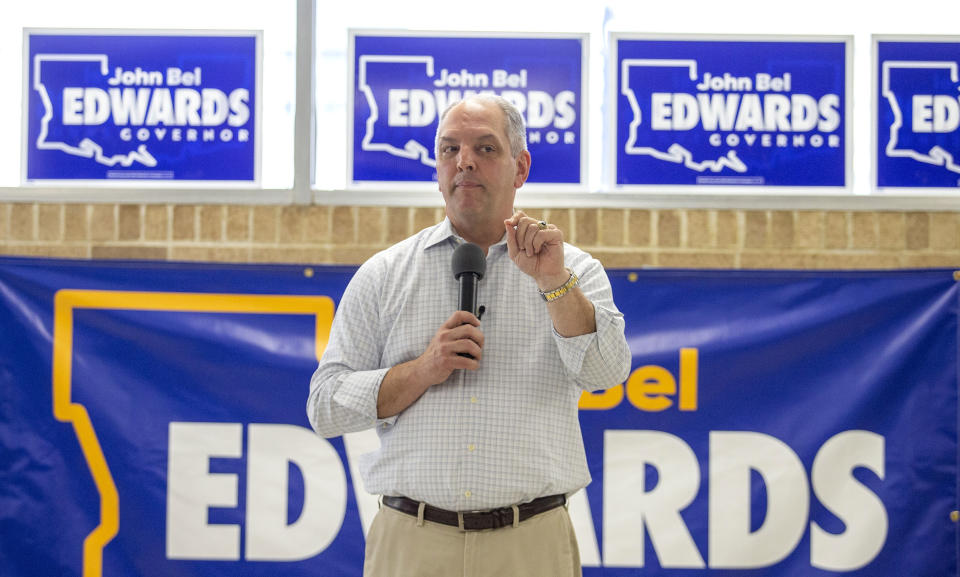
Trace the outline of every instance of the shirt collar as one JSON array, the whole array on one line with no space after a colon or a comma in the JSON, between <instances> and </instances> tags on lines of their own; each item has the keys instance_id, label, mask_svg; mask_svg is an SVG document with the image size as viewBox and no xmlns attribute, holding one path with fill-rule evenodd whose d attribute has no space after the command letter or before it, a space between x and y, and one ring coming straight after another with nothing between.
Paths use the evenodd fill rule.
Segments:
<instances>
[{"instance_id":1,"label":"shirt collar","mask_svg":"<svg viewBox=\"0 0 960 577\"><path fill-rule=\"evenodd\" d=\"M448 216L443 221L433 228L427 237L424 246L424 250L428 249L445 241L451 238L454 245L458 245L466 241L454 230ZM497 247L502 245L506 248L506 235L504 234L498 242L491 246L491 248Z\"/></svg>"},{"instance_id":2,"label":"shirt collar","mask_svg":"<svg viewBox=\"0 0 960 577\"><path fill-rule=\"evenodd\" d=\"M435 226L428 234L424 245L424 249L428 249L453 237L458 244L463 241L456 235L449 218L445 218L442 222Z\"/></svg>"}]
</instances>

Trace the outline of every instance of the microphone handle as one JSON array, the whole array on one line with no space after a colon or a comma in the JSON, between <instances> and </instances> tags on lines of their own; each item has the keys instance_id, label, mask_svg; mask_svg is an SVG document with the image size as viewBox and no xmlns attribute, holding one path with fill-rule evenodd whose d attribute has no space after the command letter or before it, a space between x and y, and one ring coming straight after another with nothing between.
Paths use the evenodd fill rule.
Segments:
<instances>
[{"instance_id":1,"label":"microphone handle","mask_svg":"<svg viewBox=\"0 0 960 577\"><path fill-rule=\"evenodd\" d=\"M462 274L459 280L460 284L458 310L467 311L475 315L477 314L477 287L478 283L477 275L473 273L468 272Z\"/></svg>"},{"instance_id":2,"label":"microphone handle","mask_svg":"<svg viewBox=\"0 0 960 577\"><path fill-rule=\"evenodd\" d=\"M467 311L477 315L477 291L478 279L475 273L465 272L459 278L459 295L458 310ZM469 358L475 358L467 353L458 353L458 355Z\"/></svg>"}]
</instances>

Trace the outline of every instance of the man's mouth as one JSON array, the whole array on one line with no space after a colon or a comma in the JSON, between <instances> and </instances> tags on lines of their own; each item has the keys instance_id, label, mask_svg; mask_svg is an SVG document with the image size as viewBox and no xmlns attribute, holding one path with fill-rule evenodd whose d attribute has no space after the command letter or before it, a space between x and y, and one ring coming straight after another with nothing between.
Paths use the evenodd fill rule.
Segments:
<instances>
[{"instance_id":1,"label":"man's mouth","mask_svg":"<svg viewBox=\"0 0 960 577\"><path fill-rule=\"evenodd\" d=\"M482 186L479 182L465 179L460 179L462 180L455 181L455 188L478 188Z\"/></svg>"}]
</instances>

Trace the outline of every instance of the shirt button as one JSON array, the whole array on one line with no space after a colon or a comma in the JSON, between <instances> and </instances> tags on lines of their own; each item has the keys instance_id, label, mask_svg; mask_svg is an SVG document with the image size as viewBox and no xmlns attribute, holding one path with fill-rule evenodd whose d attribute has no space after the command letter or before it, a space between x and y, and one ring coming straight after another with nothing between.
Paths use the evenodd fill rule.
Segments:
<instances>
[{"instance_id":1,"label":"shirt button","mask_svg":"<svg viewBox=\"0 0 960 577\"><path fill-rule=\"evenodd\" d=\"M468 490L464 492L464 496L468 498L472 497L472 491Z\"/></svg>"},{"instance_id":2,"label":"shirt button","mask_svg":"<svg viewBox=\"0 0 960 577\"><path fill-rule=\"evenodd\" d=\"M470 402L473 403L477 403L478 401L477 397L473 396L475 397L471 397Z\"/></svg>"},{"instance_id":3,"label":"shirt button","mask_svg":"<svg viewBox=\"0 0 960 577\"><path fill-rule=\"evenodd\" d=\"M468 448L468 451L474 451L476 447L475 446L474 444L470 444L467 448Z\"/></svg>"}]
</instances>

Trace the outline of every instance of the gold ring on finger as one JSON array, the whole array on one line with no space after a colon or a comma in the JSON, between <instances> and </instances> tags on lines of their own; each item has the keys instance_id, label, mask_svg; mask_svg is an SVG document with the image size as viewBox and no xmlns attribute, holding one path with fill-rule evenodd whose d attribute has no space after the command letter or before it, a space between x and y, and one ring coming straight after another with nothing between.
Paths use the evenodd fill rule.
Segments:
<instances>
[{"instance_id":1,"label":"gold ring on finger","mask_svg":"<svg viewBox=\"0 0 960 577\"><path fill-rule=\"evenodd\" d=\"M547 228L547 224L546 222L541 220L537 224L537 226L539 230L543 230Z\"/></svg>"}]
</instances>

